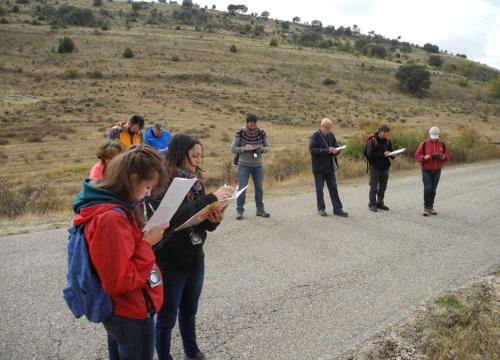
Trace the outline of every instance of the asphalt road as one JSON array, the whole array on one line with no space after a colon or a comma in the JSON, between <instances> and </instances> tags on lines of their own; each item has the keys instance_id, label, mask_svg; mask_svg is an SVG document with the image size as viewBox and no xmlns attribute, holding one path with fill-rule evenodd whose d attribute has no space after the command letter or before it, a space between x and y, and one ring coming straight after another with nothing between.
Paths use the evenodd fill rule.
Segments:
<instances>
[{"instance_id":1,"label":"asphalt road","mask_svg":"<svg viewBox=\"0 0 500 360\"><path fill-rule=\"evenodd\" d=\"M466 283L497 268L500 263L500 163L492 163L443 170L435 207L439 214L428 219L422 216L422 184L419 176L389 181L386 202L392 209L388 212L371 213L367 208L368 185L350 187L340 186L340 194L350 218L320 217L316 214L314 193L269 199L265 207L272 215L270 219L255 218L251 203L245 221L234 221L234 209L216 232L210 235L206 245L206 278L198 319L198 341L210 359L336 359L382 330L405 319L431 296ZM61 295L66 273L66 230L53 231L0 238L0 359L102 359L107 357L104 329L99 325L92 325L84 319L73 319ZM174 340L175 359L182 359L180 340L177 334Z\"/></svg>"}]
</instances>

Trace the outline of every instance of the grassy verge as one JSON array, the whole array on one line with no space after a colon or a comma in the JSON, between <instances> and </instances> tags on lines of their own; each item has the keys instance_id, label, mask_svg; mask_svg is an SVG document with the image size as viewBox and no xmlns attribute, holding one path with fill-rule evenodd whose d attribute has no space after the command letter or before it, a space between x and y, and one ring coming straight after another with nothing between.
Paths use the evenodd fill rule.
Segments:
<instances>
[{"instance_id":1,"label":"grassy verge","mask_svg":"<svg viewBox=\"0 0 500 360\"><path fill-rule=\"evenodd\" d=\"M500 273L497 273L467 287L440 295L427 303L425 310L416 315L414 319L385 335L380 336L371 343L354 355L350 355L347 359L356 360L408 359L431 360L498 360L500 355Z\"/></svg>"}]
</instances>

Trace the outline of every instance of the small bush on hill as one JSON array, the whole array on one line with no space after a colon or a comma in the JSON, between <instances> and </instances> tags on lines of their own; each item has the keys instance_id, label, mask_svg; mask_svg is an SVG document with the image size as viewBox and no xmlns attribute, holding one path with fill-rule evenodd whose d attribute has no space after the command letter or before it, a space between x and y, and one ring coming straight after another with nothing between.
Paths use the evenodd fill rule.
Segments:
<instances>
[{"instance_id":1,"label":"small bush on hill","mask_svg":"<svg viewBox=\"0 0 500 360\"><path fill-rule=\"evenodd\" d=\"M180 60L179 56L177 55L172 55L171 60L171 61L175 62L179 62Z\"/></svg>"},{"instance_id":2,"label":"small bush on hill","mask_svg":"<svg viewBox=\"0 0 500 360\"><path fill-rule=\"evenodd\" d=\"M71 38L69 37L64 37L64 38L60 40L59 46L58 49L58 53L70 53L74 51L75 49L75 45Z\"/></svg>"},{"instance_id":3,"label":"small bush on hill","mask_svg":"<svg viewBox=\"0 0 500 360\"><path fill-rule=\"evenodd\" d=\"M436 45L431 44L429 43L425 43L423 47L424 51L434 53L438 53L439 51L439 47Z\"/></svg>"},{"instance_id":4,"label":"small bush on hill","mask_svg":"<svg viewBox=\"0 0 500 360\"><path fill-rule=\"evenodd\" d=\"M271 39L271 40L269 44L271 47L277 47L278 45L278 43L276 39L275 38Z\"/></svg>"},{"instance_id":5,"label":"small bush on hill","mask_svg":"<svg viewBox=\"0 0 500 360\"><path fill-rule=\"evenodd\" d=\"M336 85L337 83L337 81L329 77L325 79L324 79L322 83L323 85L328 86Z\"/></svg>"},{"instance_id":6,"label":"small bush on hill","mask_svg":"<svg viewBox=\"0 0 500 360\"><path fill-rule=\"evenodd\" d=\"M124 50L124 51L122 55L123 58L125 58L129 59L134 57L134 53L132 49L128 47Z\"/></svg>"},{"instance_id":7,"label":"small bush on hill","mask_svg":"<svg viewBox=\"0 0 500 360\"><path fill-rule=\"evenodd\" d=\"M93 6L98 7L102 6L103 2L102 0L93 0Z\"/></svg>"},{"instance_id":8,"label":"small bush on hill","mask_svg":"<svg viewBox=\"0 0 500 360\"><path fill-rule=\"evenodd\" d=\"M395 78L399 81L401 88L413 94L417 95L421 95L424 89L428 89L431 84L430 77L430 73L425 67L421 65L408 64L406 65L401 65L395 74Z\"/></svg>"},{"instance_id":9,"label":"small bush on hill","mask_svg":"<svg viewBox=\"0 0 500 360\"><path fill-rule=\"evenodd\" d=\"M443 64L444 61L441 56L437 55L433 55L429 57L427 63L432 66L439 67Z\"/></svg>"},{"instance_id":10,"label":"small bush on hill","mask_svg":"<svg viewBox=\"0 0 500 360\"><path fill-rule=\"evenodd\" d=\"M229 50L231 51L229 52L236 53L237 53L238 49L237 49L236 45L232 44L234 45L231 45Z\"/></svg>"},{"instance_id":11,"label":"small bush on hill","mask_svg":"<svg viewBox=\"0 0 500 360\"><path fill-rule=\"evenodd\" d=\"M489 81L489 91L492 96L498 99L500 99L500 76L497 77Z\"/></svg>"},{"instance_id":12,"label":"small bush on hill","mask_svg":"<svg viewBox=\"0 0 500 360\"><path fill-rule=\"evenodd\" d=\"M303 46L315 47L316 46L323 40L323 36L319 33L314 31L304 31L299 35L295 37L295 42L300 45Z\"/></svg>"},{"instance_id":13,"label":"small bush on hill","mask_svg":"<svg viewBox=\"0 0 500 360\"><path fill-rule=\"evenodd\" d=\"M384 46L375 44L369 44L365 49L365 54L369 56L372 56L384 59L387 55L387 52Z\"/></svg>"}]
</instances>

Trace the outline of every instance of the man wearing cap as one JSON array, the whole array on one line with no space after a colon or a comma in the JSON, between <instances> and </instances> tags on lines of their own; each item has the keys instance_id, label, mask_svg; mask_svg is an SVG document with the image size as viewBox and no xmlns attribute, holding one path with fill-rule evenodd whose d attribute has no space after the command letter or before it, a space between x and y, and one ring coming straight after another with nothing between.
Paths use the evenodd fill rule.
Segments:
<instances>
[{"instance_id":1,"label":"man wearing cap","mask_svg":"<svg viewBox=\"0 0 500 360\"><path fill-rule=\"evenodd\" d=\"M338 168L337 156L339 152L337 149L339 146L334 135L331 131L332 123L330 119L324 118L321 122L320 128L311 135L309 145L309 150L311 154L312 162L312 168L315 181L317 204L318 214L322 216L327 216L323 192L325 181L327 185L333 207L333 214L337 216L347 217L348 213L343 210L343 206L338 193L335 172Z\"/></svg>"},{"instance_id":2,"label":"man wearing cap","mask_svg":"<svg viewBox=\"0 0 500 360\"><path fill-rule=\"evenodd\" d=\"M369 165L370 181L369 202L368 206L371 211L376 212L380 209L385 211L390 210L388 206L384 204L384 198L389 176L389 169L391 165L391 160L395 157L389 155L393 150L392 144L389 138L390 130L389 126L384 124L379 127L378 132L373 135L368 142L366 148L366 157Z\"/></svg>"},{"instance_id":3,"label":"man wearing cap","mask_svg":"<svg viewBox=\"0 0 500 360\"><path fill-rule=\"evenodd\" d=\"M152 127L148 128L145 132L144 139L144 144L148 145L156 149L163 154L167 152L170 141L172 136L170 132L166 130L161 122L155 122Z\"/></svg>"},{"instance_id":4,"label":"man wearing cap","mask_svg":"<svg viewBox=\"0 0 500 360\"><path fill-rule=\"evenodd\" d=\"M271 151L266 133L263 129L257 127L258 117L253 114L248 114L246 121L246 126L241 128L236 132L231 145L231 152L235 154L234 162L238 167L238 173L239 189L247 186L249 177L252 176L255 190L256 216L267 217L271 215L264 210L263 195L263 177L264 173L262 159L262 155ZM243 220L246 191L237 198L237 220Z\"/></svg>"},{"instance_id":5,"label":"man wearing cap","mask_svg":"<svg viewBox=\"0 0 500 360\"><path fill-rule=\"evenodd\" d=\"M424 209L423 214L424 216L437 215L437 213L434 209L434 200L436 195L436 191L439 181L442 167L446 162L450 160L450 153L448 147L439 139L440 131L438 127L432 127L429 131L429 138L420 144L415 153L416 160L421 164L422 170L422 178L424 186Z\"/></svg>"},{"instance_id":6,"label":"man wearing cap","mask_svg":"<svg viewBox=\"0 0 500 360\"><path fill-rule=\"evenodd\" d=\"M142 116L138 115L134 115L125 123L119 123L112 126L109 135L109 140L117 140L126 151L129 148L133 145L141 144L143 140L142 137L142 129L144 126L144 120Z\"/></svg>"}]
</instances>

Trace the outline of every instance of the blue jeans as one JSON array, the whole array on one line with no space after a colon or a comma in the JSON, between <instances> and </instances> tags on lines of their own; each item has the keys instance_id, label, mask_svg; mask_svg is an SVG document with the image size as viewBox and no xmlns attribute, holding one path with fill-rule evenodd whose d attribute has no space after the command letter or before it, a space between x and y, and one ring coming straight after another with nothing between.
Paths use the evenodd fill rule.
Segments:
<instances>
[{"instance_id":1,"label":"blue jeans","mask_svg":"<svg viewBox=\"0 0 500 360\"><path fill-rule=\"evenodd\" d=\"M156 324L156 347L158 356L158 360L173 360L171 353L170 355L171 343L171 335L177 319L179 319L179 328L183 344L185 354L189 357L194 357L200 351L196 340L195 321L199 300L202 290L204 278L204 265L201 265L199 268L191 272L171 271L166 271L162 272L164 285L164 300L163 305L157 317Z\"/></svg>"},{"instance_id":2,"label":"blue jeans","mask_svg":"<svg viewBox=\"0 0 500 360\"><path fill-rule=\"evenodd\" d=\"M152 317L145 320L140 320L122 317L113 314L103 322L103 324L107 332L109 360L152 360L154 352L154 318Z\"/></svg>"},{"instance_id":3,"label":"blue jeans","mask_svg":"<svg viewBox=\"0 0 500 360\"><path fill-rule=\"evenodd\" d=\"M426 170L422 169L422 178L424 186L424 207L426 208L433 209L434 201L436 194L437 187L440 179L441 169L435 170Z\"/></svg>"},{"instance_id":4,"label":"blue jeans","mask_svg":"<svg viewBox=\"0 0 500 360\"><path fill-rule=\"evenodd\" d=\"M334 211L337 210L341 210L343 206L339 197L336 181L335 172L323 174L319 173L314 173L315 185L316 189L317 205L317 210L324 210L326 209L323 192L324 184L326 182L329 192Z\"/></svg>"},{"instance_id":5,"label":"blue jeans","mask_svg":"<svg viewBox=\"0 0 500 360\"><path fill-rule=\"evenodd\" d=\"M263 166L251 166L239 165L238 174L239 189L247 186L250 175L251 175L253 180L255 191L255 199L257 211L264 210L263 197L263 177L264 173ZM236 209L238 213L244 212L244 207L246 196L246 191L238 197L237 201L237 205Z\"/></svg>"}]
</instances>

